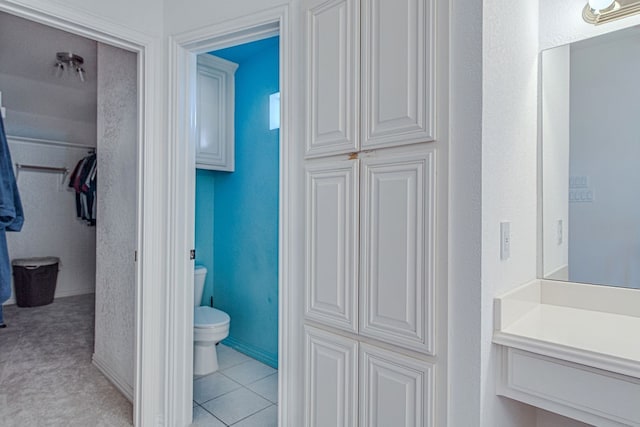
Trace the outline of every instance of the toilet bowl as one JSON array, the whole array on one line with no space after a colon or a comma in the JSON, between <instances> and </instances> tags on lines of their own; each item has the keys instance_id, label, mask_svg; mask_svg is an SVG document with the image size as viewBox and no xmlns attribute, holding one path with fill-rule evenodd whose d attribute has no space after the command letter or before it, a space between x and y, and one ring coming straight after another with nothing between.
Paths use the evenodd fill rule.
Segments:
<instances>
[{"instance_id":1,"label":"toilet bowl","mask_svg":"<svg viewBox=\"0 0 640 427\"><path fill-rule=\"evenodd\" d=\"M216 344L227 337L229 333L230 318L228 314L220 310L207 306L200 306L200 302L202 297L207 270L202 266L196 266L194 274L194 358L193 370L195 375L201 376L210 374L218 370L218 364Z\"/></svg>"}]
</instances>

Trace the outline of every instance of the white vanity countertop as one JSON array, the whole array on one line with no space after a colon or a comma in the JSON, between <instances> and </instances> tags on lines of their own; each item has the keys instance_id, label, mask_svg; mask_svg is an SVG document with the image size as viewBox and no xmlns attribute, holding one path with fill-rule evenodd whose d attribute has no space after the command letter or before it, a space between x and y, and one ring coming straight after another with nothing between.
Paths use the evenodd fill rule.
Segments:
<instances>
[{"instance_id":1,"label":"white vanity countertop","mask_svg":"<svg viewBox=\"0 0 640 427\"><path fill-rule=\"evenodd\" d=\"M635 377L640 379L640 291L618 288L542 280L536 280L495 299L495 318L494 343L516 348Z\"/></svg>"}]
</instances>

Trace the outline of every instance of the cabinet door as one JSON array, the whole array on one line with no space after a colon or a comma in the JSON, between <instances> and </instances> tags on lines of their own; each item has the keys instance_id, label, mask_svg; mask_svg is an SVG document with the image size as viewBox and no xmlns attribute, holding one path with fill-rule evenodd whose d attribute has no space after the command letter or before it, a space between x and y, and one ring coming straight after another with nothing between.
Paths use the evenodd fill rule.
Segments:
<instances>
[{"instance_id":1,"label":"cabinet door","mask_svg":"<svg viewBox=\"0 0 640 427\"><path fill-rule=\"evenodd\" d=\"M306 389L305 400L305 426L312 427L355 427L357 423L357 378L358 372L357 361L358 355L356 341L307 326L305 330L306 337L305 378Z\"/></svg>"},{"instance_id":2,"label":"cabinet door","mask_svg":"<svg viewBox=\"0 0 640 427\"><path fill-rule=\"evenodd\" d=\"M234 74L238 65L220 58L208 54L198 55L197 74L196 151L196 167L200 168L234 172L234 108L235 80Z\"/></svg>"},{"instance_id":3,"label":"cabinet door","mask_svg":"<svg viewBox=\"0 0 640 427\"><path fill-rule=\"evenodd\" d=\"M362 65L363 69L362 92L363 119L362 148L382 147L434 140L435 94L435 36L433 19L434 0L362 0Z\"/></svg>"},{"instance_id":4,"label":"cabinet door","mask_svg":"<svg viewBox=\"0 0 640 427\"><path fill-rule=\"evenodd\" d=\"M307 15L307 133L306 156L316 156L357 151L357 139L358 129L356 118L358 111L359 37L359 0L333 0L325 1L311 0Z\"/></svg>"},{"instance_id":5,"label":"cabinet door","mask_svg":"<svg viewBox=\"0 0 640 427\"><path fill-rule=\"evenodd\" d=\"M384 156L362 160L361 243L362 243L360 317L360 334L430 354L434 352L434 272L435 182L435 151L431 150L398 157Z\"/></svg>"},{"instance_id":6,"label":"cabinet door","mask_svg":"<svg viewBox=\"0 0 640 427\"><path fill-rule=\"evenodd\" d=\"M357 270L358 178L358 160L351 160L307 165L306 172L306 295L305 317L339 328L357 332Z\"/></svg>"},{"instance_id":7,"label":"cabinet door","mask_svg":"<svg viewBox=\"0 0 640 427\"><path fill-rule=\"evenodd\" d=\"M429 427L434 425L433 420L434 397L433 384L433 366L429 363L361 343L360 348L360 427Z\"/></svg>"}]
</instances>

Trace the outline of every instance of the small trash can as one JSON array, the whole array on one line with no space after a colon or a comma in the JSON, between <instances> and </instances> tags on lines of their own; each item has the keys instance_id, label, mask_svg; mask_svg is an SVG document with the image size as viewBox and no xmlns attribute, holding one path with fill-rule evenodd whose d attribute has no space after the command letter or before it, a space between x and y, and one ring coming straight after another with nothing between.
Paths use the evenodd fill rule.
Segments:
<instances>
[{"instance_id":1,"label":"small trash can","mask_svg":"<svg viewBox=\"0 0 640 427\"><path fill-rule=\"evenodd\" d=\"M43 257L39 258L13 259L12 263L16 301L18 307L32 307L50 304L54 298L58 272L59 262L59 258L55 257Z\"/></svg>"}]
</instances>

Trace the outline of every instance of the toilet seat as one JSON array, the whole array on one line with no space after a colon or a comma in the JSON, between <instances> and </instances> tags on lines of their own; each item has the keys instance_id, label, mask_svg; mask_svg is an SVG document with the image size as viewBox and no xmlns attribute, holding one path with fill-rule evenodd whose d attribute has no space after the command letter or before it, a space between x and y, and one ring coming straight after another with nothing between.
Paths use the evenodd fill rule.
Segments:
<instances>
[{"instance_id":1,"label":"toilet seat","mask_svg":"<svg viewBox=\"0 0 640 427\"><path fill-rule=\"evenodd\" d=\"M230 322L230 318L228 314L220 310L206 306L200 306L194 308L194 328L199 329L221 329L228 328Z\"/></svg>"}]
</instances>

